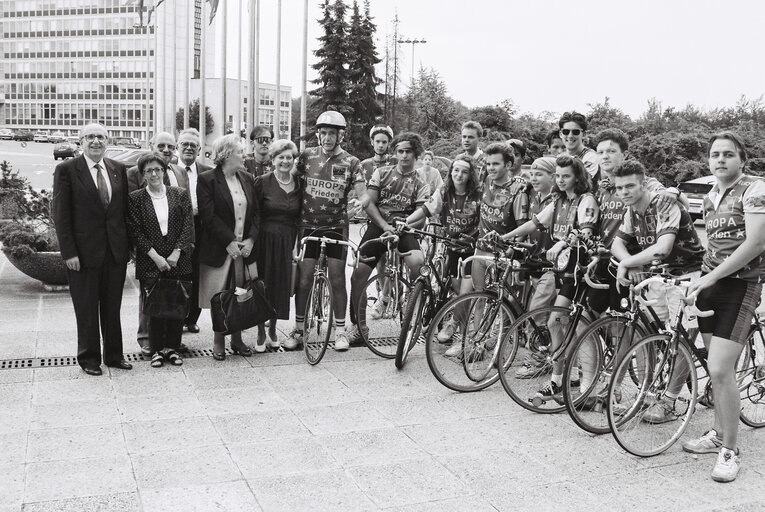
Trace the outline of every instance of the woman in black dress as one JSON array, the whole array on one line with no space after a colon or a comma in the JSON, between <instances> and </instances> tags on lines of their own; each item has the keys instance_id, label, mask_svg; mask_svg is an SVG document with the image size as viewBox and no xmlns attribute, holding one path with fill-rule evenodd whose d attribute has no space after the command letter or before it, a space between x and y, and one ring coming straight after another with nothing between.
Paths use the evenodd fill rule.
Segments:
<instances>
[{"instance_id":1,"label":"woman in black dress","mask_svg":"<svg viewBox=\"0 0 765 512\"><path fill-rule=\"evenodd\" d=\"M272 162L273 171L257 178L255 182L256 195L260 206L261 227L256 245L258 270L264 281L267 297L277 312L277 316L269 321L269 347L276 349L280 346L276 333L276 318L285 320L289 318L291 288L285 284L290 282L292 254L297 234L297 223L300 211L302 193L299 180L294 179L291 173L298 150L293 142L281 139L273 142L269 148L269 157ZM260 324L258 328L258 340L255 348L255 352L264 352L266 348L265 324Z\"/></svg>"}]
</instances>

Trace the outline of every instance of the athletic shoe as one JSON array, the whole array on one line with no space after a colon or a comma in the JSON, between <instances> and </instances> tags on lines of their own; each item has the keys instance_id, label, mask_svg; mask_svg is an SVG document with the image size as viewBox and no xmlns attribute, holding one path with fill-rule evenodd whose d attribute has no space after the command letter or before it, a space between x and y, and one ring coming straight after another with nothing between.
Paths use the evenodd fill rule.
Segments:
<instances>
[{"instance_id":1,"label":"athletic shoe","mask_svg":"<svg viewBox=\"0 0 765 512\"><path fill-rule=\"evenodd\" d=\"M541 351L528 354L524 361L523 366L518 369L515 374L515 377L519 379L526 379L533 378L552 372L552 365L548 364L547 353Z\"/></svg>"},{"instance_id":2,"label":"athletic shoe","mask_svg":"<svg viewBox=\"0 0 765 512\"><path fill-rule=\"evenodd\" d=\"M387 309L389 300L385 300L381 296L375 303L369 314L371 318L376 320L384 317L385 313Z\"/></svg>"},{"instance_id":3,"label":"athletic shoe","mask_svg":"<svg viewBox=\"0 0 765 512\"><path fill-rule=\"evenodd\" d=\"M351 330L347 330L345 333L347 337L350 344L353 345L364 344L364 339L358 325L354 325ZM365 327L364 331L368 336L369 329Z\"/></svg>"},{"instance_id":4,"label":"athletic shoe","mask_svg":"<svg viewBox=\"0 0 765 512\"><path fill-rule=\"evenodd\" d=\"M562 388L552 381L549 381L543 388L537 391L536 395L543 398L547 398L562 397Z\"/></svg>"},{"instance_id":5,"label":"athletic shoe","mask_svg":"<svg viewBox=\"0 0 765 512\"><path fill-rule=\"evenodd\" d=\"M303 344L303 335L302 331L294 330L286 340L284 341L283 346L285 350L295 350Z\"/></svg>"},{"instance_id":6,"label":"athletic shoe","mask_svg":"<svg viewBox=\"0 0 765 512\"><path fill-rule=\"evenodd\" d=\"M719 482L730 482L736 479L738 473L740 468L740 460L738 455L728 448L722 447L719 452L716 464L711 474L712 480Z\"/></svg>"},{"instance_id":7,"label":"athletic shoe","mask_svg":"<svg viewBox=\"0 0 765 512\"><path fill-rule=\"evenodd\" d=\"M267 342L267 346L273 350L277 350L281 347L281 343L278 339L274 340L270 338Z\"/></svg>"},{"instance_id":8,"label":"athletic shoe","mask_svg":"<svg viewBox=\"0 0 765 512\"><path fill-rule=\"evenodd\" d=\"M444 323L441 329L437 334L437 338L440 343L445 343L452 339L454 335L457 325L454 320L450 319Z\"/></svg>"},{"instance_id":9,"label":"athletic shoe","mask_svg":"<svg viewBox=\"0 0 765 512\"><path fill-rule=\"evenodd\" d=\"M446 350L444 354L447 357L456 357L462 354L463 348L462 342L456 341L452 343L449 349Z\"/></svg>"},{"instance_id":10,"label":"athletic shoe","mask_svg":"<svg viewBox=\"0 0 765 512\"><path fill-rule=\"evenodd\" d=\"M347 335L345 331L340 331L335 335L334 349L337 351L343 351L347 350L350 346L349 340Z\"/></svg>"},{"instance_id":11,"label":"athletic shoe","mask_svg":"<svg viewBox=\"0 0 765 512\"><path fill-rule=\"evenodd\" d=\"M642 420L648 423L655 424L661 424L675 420L678 417L674 414L675 400L664 397L650 405L643 415Z\"/></svg>"},{"instance_id":12,"label":"athletic shoe","mask_svg":"<svg viewBox=\"0 0 765 512\"><path fill-rule=\"evenodd\" d=\"M713 429L711 429L703 435L700 438L686 441L682 445L683 450L690 453L702 454L711 453L717 453L720 449L723 441L719 438L718 433Z\"/></svg>"}]
</instances>

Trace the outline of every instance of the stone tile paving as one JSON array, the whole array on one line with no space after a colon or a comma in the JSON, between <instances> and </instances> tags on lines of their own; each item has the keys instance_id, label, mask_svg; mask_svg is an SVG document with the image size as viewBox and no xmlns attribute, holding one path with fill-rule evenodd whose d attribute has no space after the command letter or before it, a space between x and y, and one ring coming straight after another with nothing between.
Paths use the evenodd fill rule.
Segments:
<instances>
[{"instance_id":1,"label":"stone tile paving","mask_svg":"<svg viewBox=\"0 0 765 512\"><path fill-rule=\"evenodd\" d=\"M76 367L0 370L0 512L64 512L349 510L434 511L589 510L765 510L765 434L742 426L740 437L744 466L736 483L718 485L708 478L715 456L690 457L676 445L663 455L641 460L624 453L610 436L593 437L579 430L565 415L536 415L517 407L498 386L473 394L456 394L440 386L430 374L423 355L415 351L403 372L364 349L356 348L342 354L330 351L318 367L309 367L300 352L228 357L223 363L207 358L187 358L183 367L150 368L148 362L138 363L133 371L108 370L103 377L87 377ZM66 295L47 293L0 259L0 359L73 355L75 342ZM128 281L123 315L126 352L135 351L135 287ZM201 334L183 336L190 348L210 348L210 324L203 314ZM687 435L698 434L711 420L711 411L701 408ZM254 343L255 332L245 338Z\"/></svg>"}]
</instances>

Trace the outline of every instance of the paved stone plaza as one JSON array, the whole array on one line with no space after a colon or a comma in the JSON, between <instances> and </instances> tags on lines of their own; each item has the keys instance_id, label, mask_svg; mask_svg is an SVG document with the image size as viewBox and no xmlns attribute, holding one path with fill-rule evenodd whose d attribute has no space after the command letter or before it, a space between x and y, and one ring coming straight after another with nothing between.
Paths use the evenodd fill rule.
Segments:
<instances>
[{"instance_id":1,"label":"paved stone plaza","mask_svg":"<svg viewBox=\"0 0 765 512\"><path fill-rule=\"evenodd\" d=\"M578 429L566 415L535 415L516 406L499 386L474 394L456 394L443 387L432 377L420 348L400 373L390 360L380 360L362 347L341 354L330 351L317 368L305 363L302 352L262 354L249 358L230 356L222 364L209 357L186 358L183 367L150 368L148 361L135 363L133 371L106 370L103 377L88 377L76 366L0 370L0 512L62 511L66 512L346 510L447 511L576 510L765 510L765 434L742 426L740 438L743 468L735 484L715 484L709 477L715 456L693 457L681 451L679 443L662 456L640 460L623 452L610 435L593 437ZM75 322L69 294L44 292L38 283L22 275L0 253L0 361L75 355ZM135 352L137 288L131 279L125 286L123 326L126 353ZM211 348L211 328L206 312L201 323L202 333L183 337L192 350ZM709 425L712 412L700 406L689 432L695 436ZM244 340L254 344L253 331Z\"/></svg>"}]
</instances>

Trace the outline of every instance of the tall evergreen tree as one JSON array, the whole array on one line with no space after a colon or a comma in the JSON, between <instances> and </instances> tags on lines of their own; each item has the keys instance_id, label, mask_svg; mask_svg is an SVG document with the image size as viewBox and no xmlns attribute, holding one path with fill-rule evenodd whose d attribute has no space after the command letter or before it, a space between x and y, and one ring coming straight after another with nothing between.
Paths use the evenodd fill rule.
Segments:
<instances>
[{"instance_id":1,"label":"tall evergreen tree","mask_svg":"<svg viewBox=\"0 0 765 512\"><path fill-rule=\"evenodd\" d=\"M348 38L351 50L348 55L349 99L352 115L352 127L349 138L358 154L369 154L372 149L367 136L368 130L375 122L381 112L376 89L380 82L375 73L375 65L382 61L378 56L374 42L374 35L376 27L370 14L369 0L365 0L365 13L361 15L358 2L354 0Z\"/></svg>"},{"instance_id":2,"label":"tall evergreen tree","mask_svg":"<svg viewBox=\"0 0 765 512\"><path fill-rule=\"evenodd\" d=\"M349 45L347 39L348 25L345 19L346 7L342 0L335 0L334 4L330 5L329 0L325 0L323 7L324 16L319 22L324 29L324 34L318 38L320 43L319 48L313 52L320 60L311 67L319 72L319 77L312 82L318 84L317 88L309 93L315 97L313 116L324 110L337 110L347 117L351 111L347 102L349 88L348 73L346 65Z\"/></svg>"}]
</instances>

